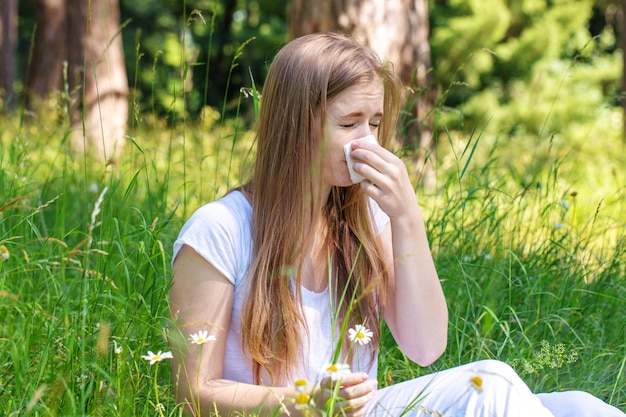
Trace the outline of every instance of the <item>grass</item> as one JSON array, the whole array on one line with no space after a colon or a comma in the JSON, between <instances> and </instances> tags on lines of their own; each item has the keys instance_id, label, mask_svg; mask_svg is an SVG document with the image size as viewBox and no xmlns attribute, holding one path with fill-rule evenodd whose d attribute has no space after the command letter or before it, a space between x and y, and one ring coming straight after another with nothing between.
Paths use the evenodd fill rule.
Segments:
<instances>
[{"instance_id":1,"label":"grass","mask_svg":"<svg viewBox=\"0 0 626 417\"><path fill-rule=\"evenodd\" d=\"M100 167L70 153L66 127L54 115L21 122L17 117L0 117L0 242L10 256L0 263L0 414L10 416L55 416L59 415L124 416L180 415L182 408L173 398L168 362L151 365L141 357L149 351L168 351L167 336L171 246L185 219L202 204L218 196L240 181L240 167L249 164L250 132L241 132L235 122L218 122L219 117L203 117L203 125L166 126L162 120L142 120L133 125L125 153L115 167ZM379 366L382 385L483 358L497 358L513 364L534 391L584 389L619 407L626 408L626 321L622 318L626 305L626 203L623 178L607 176L602 188L587 189L584 182L570 185L569 154L549 149L540 155L543 163L532 170L519 165L518 153L507 154L505 147L485 146L469 132L441 142L437 193L416 190L427 217L431 244L450 307L449 347L445 355L426 370L408 362L385 329ZM624 167L619 152L606 157Z\"/></svg>"}]
</instances>

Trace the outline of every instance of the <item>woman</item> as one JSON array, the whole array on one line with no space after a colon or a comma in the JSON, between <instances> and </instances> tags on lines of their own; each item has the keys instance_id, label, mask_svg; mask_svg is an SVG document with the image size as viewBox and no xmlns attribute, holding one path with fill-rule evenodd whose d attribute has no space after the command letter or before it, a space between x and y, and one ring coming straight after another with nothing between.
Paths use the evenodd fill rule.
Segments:
<instances>
[{"instance_id":1,"label":"woman","mask_svg":"<svg viewBox=\"0 0 626 417\"><path fill-rule=\"evenodd\" d=\"M578 392L534 396L509 366L497 361L482 361L376 390L377 348L380 337L378 318L382 316L402 351L421 366L429 365L446 350L448 315L445 299L429 248L422 215L403 162L385 148L395 130L401 103L401 86L392 69L367 48L344 36L316 33L289 42L275 57L264 85L257 137L257 157L251 182L198 210L186 223L175 244L171 296L172 316L183 339L172 341L174 381L178 396L194 415L248 413L264 415L314 413L321 410L349 415L390 415L430 413L471 416L566 416L569 410L588 411L594 415L625 416L621 412L590 395ZM360 329L360 341L373 340L361 346L351 341L346 328ZM346 162L354 162L353 171L365 180L354 184ZM209 332L212 338L198 347L184 339L194 333L193 342L206 341ZM362 139L373 134L378 144Z\"/></svg>"}]
</instances>

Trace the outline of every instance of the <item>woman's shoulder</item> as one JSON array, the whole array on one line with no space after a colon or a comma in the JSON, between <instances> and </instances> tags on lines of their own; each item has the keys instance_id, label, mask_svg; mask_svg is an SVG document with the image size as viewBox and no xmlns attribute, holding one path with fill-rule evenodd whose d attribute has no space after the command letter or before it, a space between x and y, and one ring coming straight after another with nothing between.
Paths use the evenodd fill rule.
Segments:
<instances>
[{"instance_id":1,"label":"woman's shoulder","mask_svg":"<svg viewBox=\"0 0 626 417\"><path fill-rule=\"evenodd\" d=\"M182 229L179 237L189 233L204 235L208 238L236 239L249 235L251 226L251 207L246 197L242 192L235 190L216 200L210 202L198 208L186 222Z\"/></svg>"},{"instance_id":2,"label":"woman's shoulder","mask_svg":"<svg viewBox=\"0 0 626 417\"><path fill-rule=\"evenodd\" d=\"M248 222L251 217L251 207L249 202L243 193L237 190L233 190L217 200L212 201L202 206L195 211L188 222L194 220L201 220L213 222L223 222L229 220L239 221L244 223Z\"/></svg>"},{"instance_id":3,"label":"woman's shoulder","mask_svg":"<svg viewBox=\"0 0 626 417\"><path fill-rule=\"evenodd\" d=\"M191 247L225 275L233 283L245 268L251 253L251 207L246 197L240 191L233 191L220 198L204 205L196 210L183 226L174 244L173 261L184 244Z\"/></svg>"}]
</instances>

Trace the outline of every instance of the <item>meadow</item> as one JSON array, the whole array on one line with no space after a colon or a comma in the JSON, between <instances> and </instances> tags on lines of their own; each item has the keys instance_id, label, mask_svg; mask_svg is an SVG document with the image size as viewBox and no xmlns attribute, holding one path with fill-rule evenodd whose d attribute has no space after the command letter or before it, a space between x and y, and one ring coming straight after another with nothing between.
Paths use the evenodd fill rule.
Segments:
<instances>
[{"instance_id":1,"label":"meadow","mask_svg":"<svg viewBox=\"0 0 626 417\"><path fill-rule=\"evenodd\" d=\"M171 124L149 115L134 119L123 156L106 167L70 152L66 119L53 103L50 111L35 115L21 112L0 118L0 388L0 416L179 416L183 410L173 396L168 359L151 365L144 355L168 351L168 297L172 244L183 223L195 209L243 181L253 156L252 133L239 127L236 120L223 120L210 108L201 122ZM404 357L385 328L379 364L379 379L381 386L477 359L498 358L514 366L534 391L584 389L626 410L626 187L624 145L616 137L574 145L546 136L513 143L468 130L438 135L436 187L428 190L416 187L416 194L426 215L431 245L450 310L449 345L444 356L428 368L419 368Z\"/></svg>"}]
</instances>

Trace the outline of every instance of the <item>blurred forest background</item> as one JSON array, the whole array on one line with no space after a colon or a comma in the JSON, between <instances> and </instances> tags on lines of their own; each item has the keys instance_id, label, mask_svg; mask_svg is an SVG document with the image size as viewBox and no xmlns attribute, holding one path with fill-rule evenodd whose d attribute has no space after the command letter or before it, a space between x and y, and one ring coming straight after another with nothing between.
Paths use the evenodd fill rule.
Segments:
<instances>
[{"instance_id":1,"label":"blurred forest background","mask_svg":"<svg viewBox=\"0 0 626 417\"><path fill-rule=\"evenodd\" d=\"M371 44L381 40L401 49L403 57L411 49L407 63L394 62L414 94L415 102L424 101L414 121L406 122L417 126L414 132L426 132L424 139L413 138L414 149L432 150L431 133L479 129L508 142L517 138L540 137L571 143L605 137L622 137L622 37L623 5L619 0L521 0L511 1L473 0L387 1L382 11L373 0L327 0L318 2L267 0L260 1L240 0L2 0L0 115L23 107L34 112L46 105L82 106L83 112L89 112L89 73L100 78L97 94L100 108L94 131L122 138L125 121L125 106L129 107L130 123L138 123L146 114L176 122L194 123L216 110L222 118L238 113L249 128L254 126L252 100L239 101L243 88L261 88L267 67L277 49L290 38L311 31L338 30L351 32ZM89 135L89 117L79 111L73 122L82 121ZM118 99L108 112L104 106L108 95ZM395 61L390 45L385 45L380 52ZM617 146L622 140L601 141L599 146ZM400 26L407 26L406 34L397 34ZM102 60L109 63L106 71L99 67ZM98 124L116 124L108 131ZM97 31L101 20L106 30ZM107 83L107 70L113 81ZM82 63L86 70L75 70Z\"/></svg>"}]
</instances>

